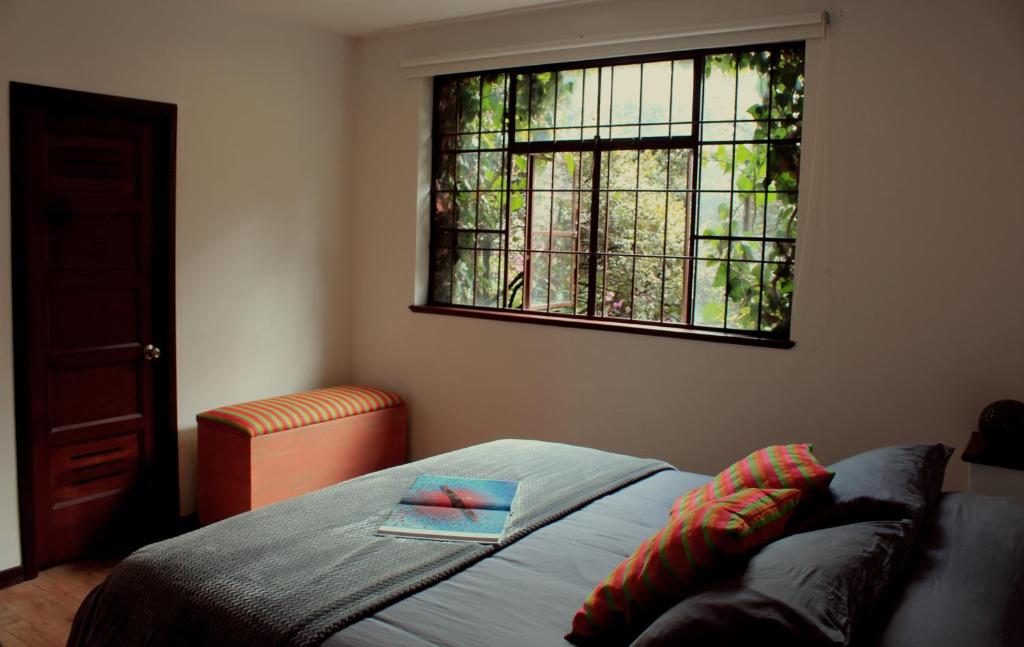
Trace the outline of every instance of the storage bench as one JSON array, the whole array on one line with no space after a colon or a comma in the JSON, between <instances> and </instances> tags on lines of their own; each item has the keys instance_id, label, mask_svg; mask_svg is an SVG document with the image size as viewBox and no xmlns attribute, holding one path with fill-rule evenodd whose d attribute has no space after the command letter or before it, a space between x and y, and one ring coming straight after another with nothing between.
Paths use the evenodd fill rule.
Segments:
<instances>
[{"instance_id":1,"label":"storage bench","mask_svg":"<svg viewBox=\"0 0 1024 647\"><path fill-rule=\"evenodd\" d=\"M239 513L328 486L350 478L405 462L407 418L403 401L396 394L365 386L339 386L218 408L197 415L198 431L198 471L197 486L199 523L205 525Z\"/></svg>"}]
</instances>

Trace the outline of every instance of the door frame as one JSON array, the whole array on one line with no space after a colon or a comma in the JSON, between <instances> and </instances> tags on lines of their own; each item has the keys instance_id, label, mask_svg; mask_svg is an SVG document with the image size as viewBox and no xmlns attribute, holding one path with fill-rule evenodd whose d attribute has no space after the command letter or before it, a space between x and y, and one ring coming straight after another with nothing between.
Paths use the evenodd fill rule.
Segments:
<instances>
[{"instance_id":1,"label":"door frame","mask_svg":"<svg viewBox=\"0 0 1024 647\"><path fill-rule=\"evenodd\" d=\"M12 257L12 309L14 368L15 423L17 450L19 517L23 577L27 580L37 576L39 563L36 548L36 508L46 504L34 491L34 472L42 466L34 465L35 443L31 431L31 400L28 334L31 325L27 281L27 229L25 225L23 160L27 151L28 112L33 109L67 109L107 116L149 119L153 128L153 239L164 243L153 246L152 271L153 290L152 313L154 339L158 339L162 350L161 360L153 365L154 418L153 423L154 453L152 503L158 527L151 530L156 537L171 536L179 525L178 433L177 426L175 313L175 219L177 106L173 104L40 86L11 81L10 86L11 249Z\"/></svg>"}]
</instances>

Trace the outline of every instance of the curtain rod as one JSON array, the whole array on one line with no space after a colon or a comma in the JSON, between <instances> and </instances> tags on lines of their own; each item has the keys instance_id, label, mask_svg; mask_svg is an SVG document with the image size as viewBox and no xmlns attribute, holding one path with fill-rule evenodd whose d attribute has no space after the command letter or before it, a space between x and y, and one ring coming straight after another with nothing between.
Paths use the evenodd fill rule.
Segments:
<instances>
[{"instance_id":1,"label":"curtain rod","mask_svg":"<svg viewBox=\"0 0 1024 647\"><path fill-rule=\"evenodd\" d=\"M643 49L630 53L642 54L699 47L743 44L735 39L751 43L823 38L829 21L828 12L816 12L703 25L681 30L659 30L590 38L582 34L574 38L536 43L524 46L512 46L409 58L401 61L400 66L409 78L498 67L508 60L555 55L558 60L546 60L542 62L562 62L585 57L579 54L583 50L618 48L625 46Z\"/></svg>"}]
</instances>

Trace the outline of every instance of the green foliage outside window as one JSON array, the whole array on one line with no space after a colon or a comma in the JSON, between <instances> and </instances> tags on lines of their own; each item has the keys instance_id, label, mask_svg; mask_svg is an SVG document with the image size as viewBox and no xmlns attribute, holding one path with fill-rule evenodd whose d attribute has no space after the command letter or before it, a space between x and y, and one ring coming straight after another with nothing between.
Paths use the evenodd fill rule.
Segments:
<instances>
[{"instance_id":1,"label":"green foliage outside window","mask_svg":"<svg viewBox=\"0 0 1024 647\"><path fill-rule=\"evenodd\" d=\"M802 46L784 46L746 49L662 60L499 72L440 78L435 85L435 142L431 255L431 302L745 332L761 336L788 337L792 304L804 82Z\"/></svg>"}]
</instances>

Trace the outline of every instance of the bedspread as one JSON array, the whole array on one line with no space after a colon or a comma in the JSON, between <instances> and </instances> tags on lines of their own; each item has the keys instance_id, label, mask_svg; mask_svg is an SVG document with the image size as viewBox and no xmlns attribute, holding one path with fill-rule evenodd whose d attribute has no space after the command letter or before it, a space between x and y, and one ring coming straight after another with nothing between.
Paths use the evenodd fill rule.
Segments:
<instances>
[{"instance_id":1,"label":"bedspread","mask_svg":"<svg viewBox=\"0 0 1024 647\"><path fill-rule=\"evenodd\" d=\"M670 466L660 461L630 457L576 446L521 440L502 440L472 447L367 475L297 498L231 518L182 536L142 548L123 561L80 607L68 645L86 647L121 644L144 645L317 645L340 629L408 595L432 585L600 497ZM417 475L425 473L514 480L521 483L503 540L498 546L379 537L374 534Z\"/></svg>"}]
</instances>

